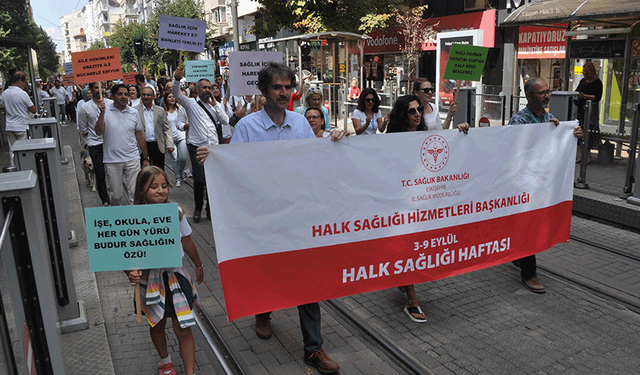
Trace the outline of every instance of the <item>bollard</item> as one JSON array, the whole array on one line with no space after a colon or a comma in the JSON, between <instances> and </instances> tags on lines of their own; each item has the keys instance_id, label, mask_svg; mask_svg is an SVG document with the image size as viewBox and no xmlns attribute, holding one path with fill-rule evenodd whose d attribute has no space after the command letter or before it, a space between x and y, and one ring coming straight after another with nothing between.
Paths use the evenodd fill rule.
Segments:
<instances>
[{"instance_id":1,"label":"bollard","mask_svg":"<svg viewBox=\"0 0 640 375\"><path fill-rule=\"evenodd\" d=\"M633 109L633 119L631 131L630 148L627 167L627 172L625 176L625 185L622 193L619 198L626 199L633 195L636 197L640 197L640 191L636 191L637 194L633 194L633 186L638 177L637 170L635 180L634 177L634 166L636 163L636 154L638 143L638 135L640 123L640 104L636 103Z\"/></svg>"},{"instance_id":2,"label":"bollard","mask_svg":"<svg viewBox=\"0 0 640 375\"><path fill-rule=\"evenodd\" d=\"M45 111L47 115L44 117L48 117L55 118L57 121L59 118L59 108L57 104L57 99L54 97L50 97L48 98L44 98L43 100L43 104Z\"/></svg>"},{"instance_id":3,"label":"bollard","mask_svg":"<svg viewBox=\"0 0 640 375\"><path fill-rule=\"evenodd\" d=\"M77 300L76 290L74 281L69 253L69 235L66 202L66 195L64 189L64 183L61 178L62 173L56 147L56 141L52 138L45 138L41 139L21 140L15 142L11 149L14 154L16 165L20 170L31 170L37 173L41 205L36 212L44 219L48 250L58 304L58 314L61 320L61 329L65 333L88 328L88 323L85 316L83 303ZM74 232L70 237L75 237Z\"/></svg>"},{"instance_id":4,"label":"bollard","mask_svg":"<svg viewBox=\"0 0 640 375\"><path fill-rule=\"evenodd\" d=\"M573 103L577 102L578 94L577 92L561 91L553 91L550 97L549 104L549 112L561 121L569 121L577 119L577 105Z\"/></svg>"},{"instance_id":5,"label":"bollard","mask_svg":"<svg viewBox=\"0 0 640 375\"><path fill-rule=\"evenodd\" d=\"M68 160L64 156L60 133L59 121L51 117L47 117L43 118L35 118L28 121L30 138L35 139L50 138L54 138L58 146L58 152L60 156L61 164L64 165L68 164Z\"/></svg>"},{"instance_id":6,"label":"bollard","mask_svg":"<svg viewBox=\"0 0 640 375\"><path fill-rule=\"evenodd\" d=\"M591 101L587 99L585 107L585 116L583 128L583 146L580 167L580 174L577 180L574 184L574 188L585 189L589 189L589 185L586 182L586 172L588 160L590 156L589 141L589 131L591 108Z\"/></svg>"},{"instance_id":7,"label":"bollard","mask_svg":"<svg viewBox=\"0 0 640 375\"><path fill-rule=\"evenodd\" d=\"M51 269L47 265L45 232L43 218L39 215L33 215L40 203L37 190L37 175L32 171L18 171L20 172L0 174L0 223L7 226L7 231L3 229L2 242L0 249L4 274L8 287L14 324L13 329L15 340L9 342L10 350L17 363L26 365L28 374L48 374L65 375L65 370L61 347L60 332L56 326L57 322Z\"/></svg>"}]
</instances>

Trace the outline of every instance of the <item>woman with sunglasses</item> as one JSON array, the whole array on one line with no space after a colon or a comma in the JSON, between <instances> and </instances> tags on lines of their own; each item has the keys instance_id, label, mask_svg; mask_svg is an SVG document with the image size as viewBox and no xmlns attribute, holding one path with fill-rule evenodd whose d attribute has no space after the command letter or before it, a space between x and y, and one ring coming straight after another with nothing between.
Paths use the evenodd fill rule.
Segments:
<instances>
[{"instance_id":1,"label":"woman with sunglasses","mask_svg":"<svg viewBox=\"0 0 640 375\"><path fill-rule=\"evenodd\" d=\"M353 111L352 120L353 126L357 135L366 134L376 134L376 129L383 133L386 128L386 122L379 109L380 103L380 98L374 89L370 88L364 88L358 98L358 104L357 109Z\"/></svg>"},{"instance_id":2,"label":"woman with sunglasses","mask_svg":"<svg viewBox=\"0 0 640 375\"><path fill-rule=\"evenodd\" d=\"M451 121L457 109L457 103L453 102L450 106L447 116L443 124L437 106L434 104L430 103L433 97L434 89L432 84L428 79L420 77L414 83L413 88L413 92L420 100L420 105L424 107L424 111L423 116L428 130L433 130L450 129Z\"/></svg>"},{"instance_id":3,"label":"woman with sunglasses","mask_svg":"<svg viewBox=\"0 0 640 375\"><path fill-rule=\"evenodd\" d=\"M425 108L421 103L420 97L414 95L408 95L399 97L389 115L389 120L387 133L401 132L424 131L430 130L425 122L425 118L423 115ZM414 284L399 287L400 291L407 294L408 300L404 308L404 312L409 316L411 320L417 323L426 323L427 317L419 305L415 292ZM469 125L465 123L458 125L459 131L467 133Z\"/></svg>"}]
</instances>

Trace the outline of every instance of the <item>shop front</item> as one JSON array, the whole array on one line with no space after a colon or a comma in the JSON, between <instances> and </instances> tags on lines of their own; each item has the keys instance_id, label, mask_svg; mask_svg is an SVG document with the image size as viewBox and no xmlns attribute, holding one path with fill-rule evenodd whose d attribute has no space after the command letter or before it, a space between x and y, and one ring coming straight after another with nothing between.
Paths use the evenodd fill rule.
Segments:
<instances>
[{"instance_id":1,"label":"shop front","mask_svg":"<svg viewBox=\"0 0 640 375\"><path fill-rule=\"evenodd\" d=\"M495 30L496 10L483 11L431 18L426 21L427 26L433 27L434 37L422 44L421 48L424 54L417 68L412 72L402 52L404 38L399 29L393 29L387 34L373 32L370 39L365 42L364 49L364 77L368 86L374 87L393 101L397 95L409 94L411 83L418 77L425 77L432 81L437 90L436 99L441 108L446 109L452 100L456 82L448 82L443 79L444 72L451 44L456 43L468 44L492 48L495 47ZM479 93L483 92L482 82L475 83L467 82L463 84L476 86ZM490 69L500 68L490 64Z\"/></svg>"}]
</instances>

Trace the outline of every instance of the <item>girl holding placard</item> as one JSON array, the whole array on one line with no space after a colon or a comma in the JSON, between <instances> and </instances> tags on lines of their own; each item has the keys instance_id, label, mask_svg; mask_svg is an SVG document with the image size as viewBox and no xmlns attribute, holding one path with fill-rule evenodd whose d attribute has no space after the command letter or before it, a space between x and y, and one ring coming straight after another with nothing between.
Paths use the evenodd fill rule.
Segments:
<instances>
[{"instance_id":1,"label":"girl holding placard","mask_svg":"<svg viewBox=\"0 0 640 375\"><path fill-rule=\"evenodd\" d=\"M150 325L150 335L161 360L159 364L159 374L176 375L174 367L167 349L167 341L165 331L167 316L172 318L174 331L178 339L186 375L194 375L195 359L195 341L190 327L196 324L192 314L193 302L197 297L197 293L185 266L174 268L124 271L133 285L140 284L140 305L135 307L141 309L145 314ZM169 189L170 185L164 171L158 167L150 166L142 169L137 178L133 204L154 204L169 203ZM198 284L202 283L204 276L203 265L193 241L190 236L192 231L186 219L183 208L179 207L179 215L182 255L187 254L196 267L196 280Z\"/></svg>"}]
</instances>

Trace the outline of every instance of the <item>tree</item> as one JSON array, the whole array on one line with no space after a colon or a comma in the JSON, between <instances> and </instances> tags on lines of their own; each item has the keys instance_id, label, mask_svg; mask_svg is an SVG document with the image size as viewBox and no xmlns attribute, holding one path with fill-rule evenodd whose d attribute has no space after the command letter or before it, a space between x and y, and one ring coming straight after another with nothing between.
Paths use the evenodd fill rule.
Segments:
<instances>
[{"instance_id":1,"label":"tree","mask_svg":"<svg viewBox=\"0 0 640 375\"><path fill-rule=\"evenodd\" d=\"M337 30L357 33L361 24L361 19L369 14L389 13L398 2L397 0L386 1L376 0L322 0L312 1L290 0L258 0L260 4L254 25L251 29L252 33L258 37L272 36L282 28L286 28L304 33L311 33Z\"/></svg>"},{"instance_id":2,"label":"tree","mask_svg":"<svg viewBox=\"0 0 640 375\"><path fill-rule=\"evenodd\" d=\"M20 37L34 42L37 48L38 64L38 72L41 77L45 78L57 72L59 65L59 60L55 48L55 44L44 30L33 22L26 6L26 2L6 0L0 0L0 35L7 37ZM5 72L12 68L17 68L27 72L28 63L26 54L23 49L15 48L8 48L0 51L0 69Z\"/></svg>"},{"instance_id":3,"label":"tree","mask_svg":"<svg viewBox=\"0 0 640 375\"><path fill-rule=\"evenodd\" d=\"M399 43L399 47L404 56L409 68L407 75L410 78L416 68L418 61L423 54L422 45L435 35L432 25L428 25L422 14L427 9L427 5L410 8L408 4L402 4L387 14L370 14L361 19L360 31L369 32L373 30L379 30L384 31L389 29L389 26L394 26L399 28L403 36L403 41ZM407 84L409 87L409 80Z\"/></svg>"},{"instance_id":4,"label":"tree","mask_svg":"<svg viewBox=\"0 0 640 375\"><path fill-rule=\"evenodd\" d=\"M88 50L95 50L107 48L103 40L98 39L94 41L93 41L89 47Z\"/></svg>"},{"instance_id":5,"label":"tree","mask_svg":"<svg viewBox=\"0 0 640 375\"><path fill-rule=\"evenodd\" d=\"M145 48L145 54L142 58L143 64L154 59L156 53L152 50L152 46L148 40L149 38L147 29L144 24L141 24L133 22L126 25L122 19L114 25L114 29L110 37L110 43L112 47L118 47L119 49L121 64L131 63L137 65L137 57L134 52L133 40L136 38L143 38L145 41L144 50Z\"/></svg>"}]
</instances>

